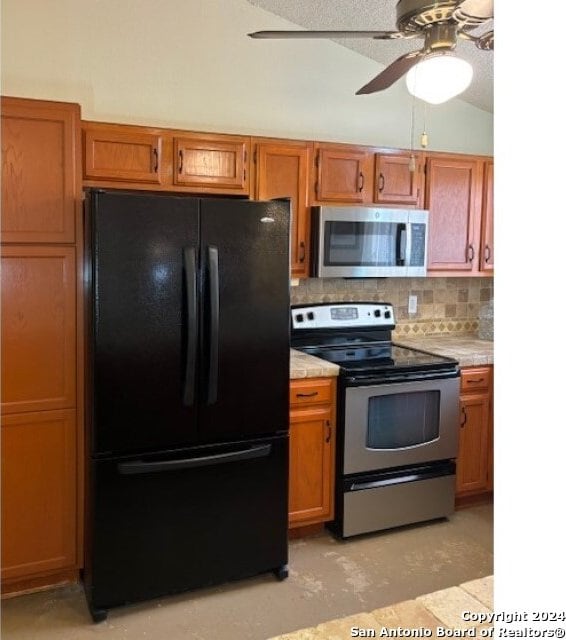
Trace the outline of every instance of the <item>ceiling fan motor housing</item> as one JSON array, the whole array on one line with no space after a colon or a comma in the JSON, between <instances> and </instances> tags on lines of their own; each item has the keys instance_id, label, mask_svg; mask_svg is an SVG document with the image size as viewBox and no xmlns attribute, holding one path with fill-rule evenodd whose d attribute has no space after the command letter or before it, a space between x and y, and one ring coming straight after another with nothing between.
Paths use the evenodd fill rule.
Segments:
<instances>
[{"instance_id":1,"label":"ceiling fan motor housing","mask_svg":"<svg viewBox=\"0 0 566 640\"><path fill-rule=\"evenodd\" d=\"M481 24L485 21L485 17L475 17L461 10L461 0L399 0L396 6L397 18L396 26L400 32L421 32L430 25L456 21L460 28L472 28Z\"/></svg>"}]
</instances>

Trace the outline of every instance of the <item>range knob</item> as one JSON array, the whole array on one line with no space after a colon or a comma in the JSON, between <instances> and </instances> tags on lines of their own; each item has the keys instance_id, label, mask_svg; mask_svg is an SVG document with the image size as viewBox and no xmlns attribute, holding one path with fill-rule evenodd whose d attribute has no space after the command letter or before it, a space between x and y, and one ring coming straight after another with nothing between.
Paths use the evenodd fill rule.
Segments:
<instances>
[{"instance_id":1,"label":"range knob","mask_svg":"<svg viewBox=\"0 0 566 640\"><path fill-rule=\"evenodd\" d=\"M381 316L381 311L380 309L376 309L375 311L374 309L374 316L377 318Z\"/></svg>"},{"instance_id":2,"label":"range knob","mask_svg":"<svg viewBox=\"0 0 566 640\"><path fill-rule=\"evenodd\" d=\"M312 312L308 312L307 315L307 319L312 321L313 319L314 321L314 313Z\"/></svg>"},{"instance_id":3,"label":"range knob","mask_svg":"<svg viewBox=\"0 0 566 640\"><path fill-rule=\"evenodd\" d=\"M300 323L304 321L304 317L303 314L297 314L296 317L296 322Z\"/></svg>"},{"instance_id":4,"label":"range knob","mask_svg":"<svg viewBox=\"0 0 566 640\"><path fill-rule=\"evenodd\" d=\"M384 317L388 319L391 318L391 312L388 310L387 309L384 313Z\"/></svg>"}]
</instances>

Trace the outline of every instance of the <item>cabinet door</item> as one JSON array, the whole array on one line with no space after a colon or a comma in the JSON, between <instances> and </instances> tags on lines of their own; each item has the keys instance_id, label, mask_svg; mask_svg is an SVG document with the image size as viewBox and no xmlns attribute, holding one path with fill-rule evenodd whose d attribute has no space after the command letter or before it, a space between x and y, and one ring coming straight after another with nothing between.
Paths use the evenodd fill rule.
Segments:
<instances>
[{"instance_id":1,"label":"cabinet door","mask_svg":"<svg viewBox=\"0 0 566 640\"><path fill-rule=\"evenodd\" d=\"M374 201L380 204L419 205L422 175L420 168L421 163L420 154L414 153L414 167L411 171L411 153L401 154L376 154L375 194Z\"/></svg>"},{"instance_id":2,"label":"cabinet door","mask_svg":"<svg viewBox=\"0 0 566 640\"><path fill-rule=\"evenodd\" d=\"M315 200L322 202L358 203L370 202L373 190L372 183L372 155L362 147L351 147L340 145L328 145L316 144L315 151L317 174L315 188Z\"/></svg>"},{"instance_id":3,"label":"cabinet door","mask_svg":"<svg viewBox=\"0 0 566 640\"><path fill-rule=\"evenodd\" d=\"M289 503L289 518L290 526L298 526L333 519L333 483L334 429L331 406L321 406L292 411L290 420Z\"/></svg>"},{"instance_id":4,"label":"cabinet door","mask_svg":"<svg viewBox=\"0 0 566 640\"><path fill-rule=\"evenodd\" d=\"M479 393L475 394L465 394L460 398L461 424L456 478L457 493L474 492L484 491L488 489L488 451L489 425L490 417L489 413L490 403L489 393Z\"/></svg>"},{"instance_id":5,"label":"cabinet door","mask_svg":"<svg viewBox=\"0 0 566 640\"><path fill-rule=\"evenodd\" d=\"M3 416L1 432L2 457L2 504L1 515L2 537L2 579L7 580L76 566L76 516L77 512L76 501L76 430L74 409Z\"/></svg>"},{"instance_id":6,"label":"cabinet door","mask_svg":"<svg viewBox=\"0 0 566 640\"><path fill-rule=\"evenodd\" d=\"M482 224L482 235L480 259L480 270L488 272L493 271L494 265L494 234L493 211L493 188L494 166L493 161L487 161L484 166L483 197Z\"/></svg>"},{"instance_id":7,"label":"cabinet door","mask_svg":"<svg viewBox=\"0 0 566 640\"><path fill-rule=\"evenodd\" d=\"M291 201L290 249L292 277L305 278L309 276L309 231L308 184L307 175L309 163L309 149L307 143L295 144L281 142L275 143L258 143L255 150L254 155L256 162L256 191L255 195L258 200L264 200L289 197Z\"/></svg>"},{"instance_id":8,"label":"cabinet door","mask_svg":"<svg viewBox=\"0 0 566 640\"><path fill-rule=\"evenodd\" d=\"M478 161L459 157L428 157L426 165L426 197L425 208L429 210L429 227L428 270L466 272L477 270L479 250L479 239L481 208L481 179Z\"/></svg>"},{"instance_id":9,"label":"cabinet door","mask_svg":"<svg viewBox=\"0 0 566 640\"><path fill-rule=\"evenodd\" d=\"M2 153L2 182L1 221L2 241L13 243L73 243L75 238L75 218L80 209L80 153L78 146L80 110L78 105L11 98L1 98L2 112L1 141Z\"/></svg>"},{"instance_id":10,"label":"cabinet door","mask_svg":"<svg viewBox=\"0 0 566 640\"><path fill-rule=\"evenodd\" d=\"M162 136L128 128L123 130L85 125L83 132L84 148L84 177L88 180L107 180L121 182L139 182L153 184L162 184L164 180L162 168Z\"/></svg>"},{"instance_id":11,"label":"cabinet door","mask_svg":"<svg viewBox=\"0 0 566 640\"><path fill-rule=\"evenodd\" d=\"M1 328L2 348L1 361L2 387L2 413L11 413L75 407L76 370L75 249L70 247L8 246L1 249L2 282L1 301Z\"/></svg>"},{"instance_id":12,"label":"cabinet door","mask_svg":"<svg viewBox=\"0 0 566 640\"><path fill-rule=\"evenodd\" d=\"M190 187L194 192L205 193L220 193L244 195L249 195L249 154L250 138L237 136L221 136L202 134L188 135L174 139L174 151L176 162L174 166L174 184Z\"/></svg>"}]
</instances>

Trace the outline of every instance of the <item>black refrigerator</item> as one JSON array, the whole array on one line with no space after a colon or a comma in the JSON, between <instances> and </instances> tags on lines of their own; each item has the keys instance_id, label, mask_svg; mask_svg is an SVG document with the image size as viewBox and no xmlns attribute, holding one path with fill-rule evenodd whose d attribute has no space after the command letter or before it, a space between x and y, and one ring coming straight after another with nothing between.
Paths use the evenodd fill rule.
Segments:
<instances>
[{"instance_id":1,"label":"black refrigerator","mask_svg":"<svg viewBox=\"0 0 566 640\"><path fill-rule=\"evenodd\" d=\"M90 189L86 195L85 279L87 284L87 448L85 590L92 619L102 621L111 607L270 571L281 579L287 576L289 325L289 203L282 201L259 202Z\"/></svg>"}]
</instances>

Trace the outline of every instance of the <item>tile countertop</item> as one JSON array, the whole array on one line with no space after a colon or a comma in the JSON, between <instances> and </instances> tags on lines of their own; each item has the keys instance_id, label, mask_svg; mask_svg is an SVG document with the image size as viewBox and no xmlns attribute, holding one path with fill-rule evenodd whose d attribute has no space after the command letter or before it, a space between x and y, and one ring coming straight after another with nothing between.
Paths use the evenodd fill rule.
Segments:
<instances>
[{"instance_id":1,"label":"tile countertop","mask_svg":"<svg viewBox=\"0 0 566 640\"><path fill-rule=\"evenodd\" d=\"M400 337L394 340L396 344L408 346L437 354L442 356L451 357L457 359L461 367L488 365L492 365L494 361L493 342L480 339L472 335L461 334L457 335L445 335L410 337Z\"/></svg>"},{"instance_id":2,"label":"tile countertop","mask_svg":"<svg viewBox=\"0 0 566 640\"><path fill-rule=\"evenodd\" d=\"M339 366L313 356L291 349L290 366L290 378L294 379L320 377L334 377L338 375L339 371Z\"/></svg>"}]
</instances>

